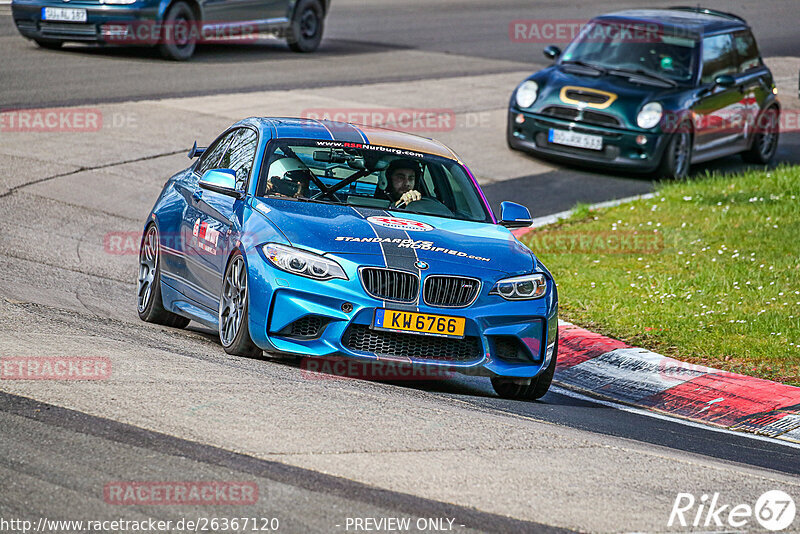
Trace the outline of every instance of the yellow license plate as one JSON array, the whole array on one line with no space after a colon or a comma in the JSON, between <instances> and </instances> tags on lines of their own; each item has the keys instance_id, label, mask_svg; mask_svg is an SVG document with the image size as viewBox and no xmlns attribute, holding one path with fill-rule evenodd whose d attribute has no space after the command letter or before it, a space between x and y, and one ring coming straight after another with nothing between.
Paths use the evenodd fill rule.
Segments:
<instances>
[{"instance_id":1,"label":"yellow license plate","mask_svg":"<svg viewBox=\"0 0 800 534\"><path fill-rule=\"evenodd\" d=\"M393 310L385 309L376 309L372 328L391 331L410 332L449 337L463 337L465 328L465 318Z\"/></svg>"}]
</instances>

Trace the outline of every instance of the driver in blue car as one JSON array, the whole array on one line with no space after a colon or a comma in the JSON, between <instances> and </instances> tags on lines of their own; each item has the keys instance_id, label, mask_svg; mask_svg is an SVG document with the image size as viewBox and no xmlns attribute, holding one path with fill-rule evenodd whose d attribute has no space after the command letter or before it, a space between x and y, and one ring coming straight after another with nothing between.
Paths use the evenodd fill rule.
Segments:
<instances>
[{"instance_id":1,"label":"driver in blue car","mask_svg":"<svg viewBox=\"0 0 800 534\"><path fill-rule=\"evenodd\" d=\"M421 188L420 184L421 172L419 164L412 160L406 159L395 159L387 167L385 171L385 183L380 183L376 196L387 198L393 202L396 207L405 206L422 198Z\"/></svg>"}]
</instances>

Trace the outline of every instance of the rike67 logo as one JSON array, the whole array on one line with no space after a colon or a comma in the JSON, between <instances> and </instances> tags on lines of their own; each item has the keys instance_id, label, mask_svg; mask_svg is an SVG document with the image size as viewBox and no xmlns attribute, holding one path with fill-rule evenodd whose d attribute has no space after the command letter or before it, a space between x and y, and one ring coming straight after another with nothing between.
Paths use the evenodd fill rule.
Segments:
<instances>
[{"instance_id":1,"label":"rike67 logo","mask_svg":"<svg viewBox=\"0 0 800 534\"><path fill-rule=\"evenodd\" d=\"M667 524L668 527L689 527L700 528L704 530L730 528L754 528L753 519L764 529L775 532L786 530L793 524L796 513L796 506L792 497L782 490L771 490L762 494L752 506L746 503L734 504L724 502L720 497L720 493L704 494L697 500L691 493L678 493Z\"/></svg>"},{"instance_id":2,"label":"rike67 logo","mask_svg":"<svg viewBox=\"0 0 800 534\"><path fill-rule=\"evenodd\" d=\"M371 223L382 227L407 231L431 231L434 227L428 224L421 222L403 218L380 216L373 216L366 219Z\"/></svg>"}]
</instances>

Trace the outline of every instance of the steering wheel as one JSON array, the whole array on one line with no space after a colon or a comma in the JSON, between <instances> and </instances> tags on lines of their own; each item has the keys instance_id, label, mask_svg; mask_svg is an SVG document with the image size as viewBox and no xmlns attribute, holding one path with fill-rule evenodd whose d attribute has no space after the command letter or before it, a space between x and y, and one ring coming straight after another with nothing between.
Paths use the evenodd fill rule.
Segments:
<instances>
[{"instance_id":1,"label":"steering wheel","mask_svg":"<svg viewBox=\"0 0 800 534\"><path fill-rule=\"evenodd\" d=\"M402 206L393 207L392 209L402 209L411 212L430 215L441 215L449 217L453 216L452 211L439 201L429 197L425 197Z\"/></svg>"}]
</instances>

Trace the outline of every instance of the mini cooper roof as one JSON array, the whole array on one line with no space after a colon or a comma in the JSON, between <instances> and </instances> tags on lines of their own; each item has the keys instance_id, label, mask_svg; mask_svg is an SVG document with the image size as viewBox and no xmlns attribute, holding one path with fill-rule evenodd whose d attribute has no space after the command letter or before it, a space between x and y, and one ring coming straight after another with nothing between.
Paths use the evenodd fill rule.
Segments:
<instances>
[{"instance_id":1,"label":"mini cooper roof","mask_svg":"<svg viewBox=\"0 0 800 534\"><path fill-rule=\"evenodd\" d=\"M433 155L455 160L460 162L460 158L447 146L435 140L408 133L381 128L327 120L295 118L252 117L238 122L235 126L242 126L249 125L270 133L271 139L306 139L324 141L335 141L373 145L395 148Z\"/></svg>"},{"instance_id":2,"label":"mini cooper roof","mask_svg":"<svg viewBox=\"0 0 800 534\"><path fill-rule=\"evenodd\" d=\"M748 25L744 19L732 14L714 10L694 7L673 7L662 9L632 9L611 13L596 17L592 20L609 21L615 21L640 22L654 24L667 30L691 34L695 39L703 36L727 31L749 29Z\"/></svg>"}]
</instances>

